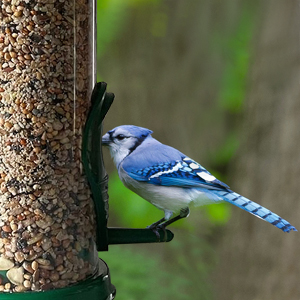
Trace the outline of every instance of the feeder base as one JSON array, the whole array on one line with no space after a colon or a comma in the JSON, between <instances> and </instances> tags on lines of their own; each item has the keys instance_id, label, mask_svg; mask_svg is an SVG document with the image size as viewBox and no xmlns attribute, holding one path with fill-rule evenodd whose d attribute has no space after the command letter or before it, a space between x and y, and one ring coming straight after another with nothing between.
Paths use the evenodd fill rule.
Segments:
<instances>
[{"instance_id":1,"label":"feeder base","mask_svg":"<svg viewBox=\"0 0 300 300\"><path fill-rule=\"evenodd\" d=\"M64 288L53 290L38 292L5 293L0 293L0 299L3 300L68 300L81 300L85 299L92 300L113 300L116 292L115 287L111 284L109 270L105 262L99 259L99 269L98 273L93 277L72 286Z\"/></svg>"}]
</instances>

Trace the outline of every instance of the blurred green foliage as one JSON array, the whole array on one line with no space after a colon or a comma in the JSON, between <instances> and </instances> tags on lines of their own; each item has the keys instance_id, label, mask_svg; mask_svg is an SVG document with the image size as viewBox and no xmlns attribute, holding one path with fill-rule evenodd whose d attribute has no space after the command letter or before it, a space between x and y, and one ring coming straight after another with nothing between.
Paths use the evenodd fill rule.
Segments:
<instances>
[{"instance_id":1,"label":"blurred green foliage","mask_svg":"<svg viewBox=\"0 0 300 300\"><path fill-rule=\"evenodd\" d=\"M162 12L157 12L153 17L150 31L151 31L152 36L157 37L164 37L166 34L168 22L168 16L166 13Z\"/></svg>"},{"instance_id":2,"label":"blurred green foliage","mask_svg":"<svg viewBox=\"0 0 300 300\"><path fill-rule=\"evenodd\" d=\"M228 63L222 77L222 83L219 95L219 102L222 108L231 113L237 113L241 112L242 107L246 91L246 80L249 68L250 56L250 43L252 39L254 26L253 19L253 9L245 7L240 18L240 24L235 30L230 38L224 39L219 32L216 32L214 37L215 47L224 49L224 60Z\"/></svg>"},{"instance_id":3,"label":"blurred green foliage","mask_svg":"<svg viewBox=\"0 0 300 300\"><path fill-rule=\"evenodd\" d=\"M160 3L161 0L97 0L97 53L98 57L103 55L109 45L120 33L123 26L126 20L128 15L128 11L131 6L139 5L143 5L149 3ZM153 23L152 34L160 36L165 29L166 19L167 15L158 14Z\"/></svg>"},{"instance_id":4,"label":"blurred green foliage","mask_svg":"<svg viewBox=\"0 0 300 300\"><path fill-rule=\"evenodd\" d=\"M179 238L168 244L160 244L150 245L146 247L142 245L124 245L120 246L116 245L110 247L108 252L102 252L98 255L109 265L112 283L117 287L117 298L129 300L137 300L141 299L146 300L158 299L171 300L185 300L187 297L197 299L208 300L212 298L212 291L207 279L215 264L216 258L211 253L211 246L203 239L181 232L175 232ZM191 278L191 273L197 274L197 276ZM199 241L201 246L199 248Z\"/></svg>"},{"instance_id":5,"label":"blurred green foliage","mask_svg":"<svg viewBox=\"0 0 300 300\"><path fill-rule=\"evenodd\" d=\"M213 164L218 166L219 165L224 165L228 164L233 156L237 150L239 146L239 142L236 131L232 131L232 132L228 134L225 141L222 146L218 149L217 148L215 152L213 155Z\"/></svg>"},{"instance_id":6,"label":"blurred green foliage","mask_svg":"<svg viewBox=\"0 0 300 300\"><path fill-rule=\"evenodd\" d=\"M144 299L142 300L171 299L187 299L183 291L188 289L189 284L188 280L171 272L165 268L159 256L148 253L144 251L139 253L129 246L114 246L110 248L108 253L101 253L101 258L104 259L109 266L111 271L113 284L117 287L117 296L119 295L120 299L133 300Z\"/></svg>"},{"instance_id":7,"label":"blurred green foliage","mask_svg":"<svg viewBox=\"0 0 300 300\"><path fill-rule=\"evenodd\" d=\"M118 34L124 23L126 16L127 0L97 0L97 55L100 56L105 52L108 46Z\"/></svg>"},{"instance_id":8,"label":"blurred green foliage","mask_svg":"<svg viewBox=\"0 0 300 300\"><path fill-rule=\"evenodd\" d=\"M218 103L223 110L228 113L231 119L235 119L242 111L244 101L246 93L246 84L250 61L250 47L254 29L254 11L252 7L245 6L240 17L240 22L229 38L216 31L213 38L212 47L218 51L222 50L226 67L222 75L222 80L219 95ZM224 143L212 154L212 165L217 169L227 166L239 147L238 131L233 127L226 138ZM226 204L222 205L217 205L209 206L205 208L211 221L217 224L224 224L230 218L230 207ZM218 175L213 174L222 181L223 174Z\"/></svg>"}]
</instances>

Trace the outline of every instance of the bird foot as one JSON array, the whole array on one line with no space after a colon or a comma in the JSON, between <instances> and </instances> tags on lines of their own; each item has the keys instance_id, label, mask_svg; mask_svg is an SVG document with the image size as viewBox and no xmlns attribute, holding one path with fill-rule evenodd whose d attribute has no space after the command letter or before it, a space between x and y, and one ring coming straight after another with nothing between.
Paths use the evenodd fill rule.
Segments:
<instances>
[{"instance_id":1,"label":"bird foot","mask_svg":"<svg viewBox=\"0 0 300 300\"><path fill-rule=\"evenodd\" d=\"M151 231L154 232L157 238L157 242L161 242L161 236L159 232L159 230L163 230L164 234L164 237L162 241L165 242L167 241L167 234L165 226L162 224L156 225L158 224L153 224L149 226L147 226L147 229L153 230Z\"/></svg>"},{"instance_id":2,"label":"bird foot","mask_svg":"<svg viewBox=\"0 0 300 300\"><path fill-rule=\"evenodd\" d=\"M162 230L164 234L163 241L164 242L168 241L167 240L167 237L166 226L163 225L165 224L161 224L157 226L157 228Z\"/></svg>"}]
</instances>

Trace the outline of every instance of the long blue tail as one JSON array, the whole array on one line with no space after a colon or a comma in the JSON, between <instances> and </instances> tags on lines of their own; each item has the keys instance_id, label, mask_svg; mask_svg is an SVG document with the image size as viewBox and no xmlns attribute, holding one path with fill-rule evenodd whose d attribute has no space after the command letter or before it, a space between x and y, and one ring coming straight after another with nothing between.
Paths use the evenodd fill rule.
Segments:
<instances>
[{"instance_id":1,"label":"long blue tail","mask_svg":"<svg viewBox=\"0 0 300 300\"><path fill-rule=\"evenodd\" d=\"M252 214L270 223L280 229L285 232L296 231L298 230L287 221L281 218L281 217L267 209L252 201L236 193L229 190L223 190L221 191L214 191L214 193L221 197L226 201Z\"/></svg>"}]
</instances>

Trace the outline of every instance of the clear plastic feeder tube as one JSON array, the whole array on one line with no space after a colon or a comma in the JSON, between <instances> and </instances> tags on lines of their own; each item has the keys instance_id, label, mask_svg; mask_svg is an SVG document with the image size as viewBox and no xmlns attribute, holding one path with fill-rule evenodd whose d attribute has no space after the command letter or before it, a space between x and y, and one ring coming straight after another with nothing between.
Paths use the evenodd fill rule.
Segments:
<instances>
[{"instance_id":1,"label":"clear plastic feeder tube","mask_svg":"<svg viewBox=\"0 0 300 300\"><path fill-rule=\"evenodd\" d=\"M0 293L8 292L38 291L62 288L86 279L97 271L98 263L95 242L95 215L90 190L82 170L81 153L82 131L90 104L90 94L95 81L95 0L10 0L0 2Z\"/></svg>"}]
</instances>

